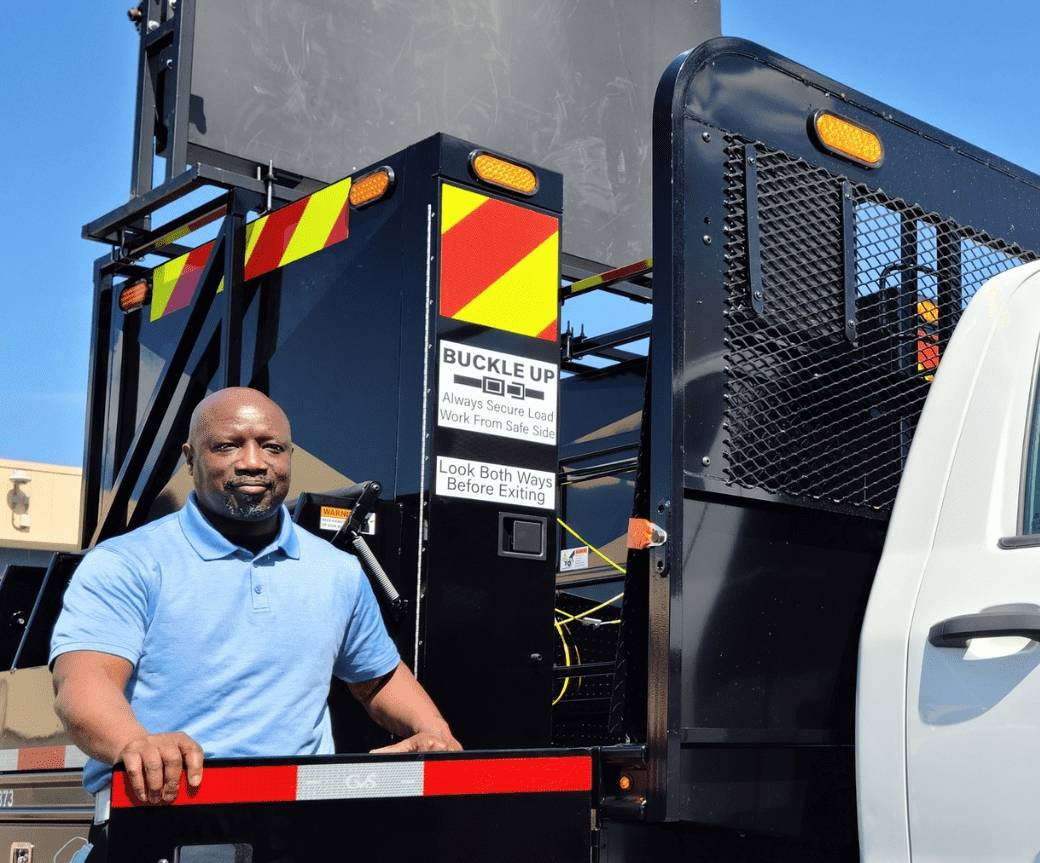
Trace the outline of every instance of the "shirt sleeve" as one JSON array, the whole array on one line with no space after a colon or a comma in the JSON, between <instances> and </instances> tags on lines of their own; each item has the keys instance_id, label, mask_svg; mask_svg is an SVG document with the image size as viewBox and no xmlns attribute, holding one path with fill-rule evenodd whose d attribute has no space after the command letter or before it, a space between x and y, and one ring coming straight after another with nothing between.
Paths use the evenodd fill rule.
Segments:
<instances>
[{"instance_id":1,"label":"shirt sleeve","mask_svg":"<svg viewBox=\"0 0 1040 863\"><path fill-rule=\"evenodd\" d=\"M95 651L119 656L136 665L141 655L150 613L150 580L140 565L136 565L118 552L98 547L85 556L75 572L63 599L63 606L52 635L49 663L53 663L60 654L76 651Z\"/></svg>"},{"instance_id":2,"label":"shirt sleeve","mask_svg":"<svg viewBox=\"0 0 1040 863\"><path fill-rule=\"evenodd\" d=\"M356 599L352 615L347 625L345 637L334 667L335 676L349 683L357 683L381 677L394 669L400 661L399 654L385 627L379 607L367 578L358 566Z\"/></svg>"}]
</instances>

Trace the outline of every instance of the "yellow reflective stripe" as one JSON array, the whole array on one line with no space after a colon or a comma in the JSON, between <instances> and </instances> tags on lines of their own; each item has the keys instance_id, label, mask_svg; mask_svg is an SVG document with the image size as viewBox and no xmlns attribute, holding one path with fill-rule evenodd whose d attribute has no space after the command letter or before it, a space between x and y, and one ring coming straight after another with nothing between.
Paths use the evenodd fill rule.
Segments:
<instances>
[{"instance_id":1,"label":"yellow reflective stripe","mask_svg":"<svg viewBox=\"0 0 1040 863\"><path fill-rule=\"evenodd\" d=\"M280 260L279 266L284 266L292 262L323 249L331 233L336 220L342 212L348 196L352 179L348 178L312 194Z\"/></svg>"},{"instance_id":2,"label":"yellow reflective stripe","mask_svg":"<svg viewBox=\"0 0 1040 863\"><path fill-rule=\"evenodd\" d=\"M528 255L455 314L453 318L535 337L557 318L558 251L559 233L555 232Z\"/></svg>"},{"instance_id":3,"label":"yellow reflective stripe","mask_svg":"<svg viewBox=\"0 0 1040 863\"><path fill-rule=\"evenodd\" d=\"M456 224L470 214L478 207L488 200L487 196L448 184L443 184L442 192L441 234L445 233Z\"/></svg>"},{"instance_id":4,"label":"yellow reflective stripe","mask_svg":"<svg viewBox=\"0 0 1040 863\"><path fill-rule=\"evenodd\" d=\"M150 312L150 321L155 321L163 315L190 254L190 252L154 268L152 276L152 296Z\"/></svg>"},{"instance_id":5,"label":"yellow reflective stripe","mask_svg":"<svg viewBox=\"0 0 1040 863\"><path fill-rule=\"evenodd\" d=\"M244 262L248 263L253 253L262 233L263 229L267 222L269 216L265 215L246 224L245 229L245 245Z\"/></svg>"}]
</instances>

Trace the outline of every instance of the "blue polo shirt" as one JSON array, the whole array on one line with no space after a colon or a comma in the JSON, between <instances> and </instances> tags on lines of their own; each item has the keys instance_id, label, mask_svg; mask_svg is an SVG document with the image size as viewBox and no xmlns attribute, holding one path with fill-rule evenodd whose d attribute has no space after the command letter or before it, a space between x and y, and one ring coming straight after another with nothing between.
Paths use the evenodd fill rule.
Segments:
<instances>
[{"instance_id":1,"label":"blue polo shirt","mask_svg":"<svg viewBox=\"0 0 1040 863\"><path fill-rule=\"evenodd\" d=\"M123 657L134 667L125 693L138 720L151 733L183 731L199 742L208 757L330 754L334 749L326 696L332 674L350 683L378 678L395 668L400 658L385 629L376 600L357 560L294 525L283 506L277 538L256 555L227 541L201 514L193 491L183 509L124 535L101 543L82 560L70 584L52 638L50 661L68 651L96 651ZM108 783L110 767L91 759L85 767L84 786L92 793Z\"/></svg>"}]
</instances>

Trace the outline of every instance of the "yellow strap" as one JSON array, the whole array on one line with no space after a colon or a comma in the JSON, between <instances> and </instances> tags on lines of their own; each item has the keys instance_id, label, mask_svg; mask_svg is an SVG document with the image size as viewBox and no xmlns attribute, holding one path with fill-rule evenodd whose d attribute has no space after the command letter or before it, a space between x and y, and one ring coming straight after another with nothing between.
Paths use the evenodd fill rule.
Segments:
<instances>
[{"instance_id":1,"label":"yellow strap","mask_svg":"<svg viewBox=\"0 0 1040 863\"><path fill-rule=\"evenodd\" d=\"M585 539L561 519L557 517L558 524L579 541L593 551L598 556L615 569L622 574L626 574L626 570L607 556L598 548L594 546Z\"/></svg>"}]
</instances>

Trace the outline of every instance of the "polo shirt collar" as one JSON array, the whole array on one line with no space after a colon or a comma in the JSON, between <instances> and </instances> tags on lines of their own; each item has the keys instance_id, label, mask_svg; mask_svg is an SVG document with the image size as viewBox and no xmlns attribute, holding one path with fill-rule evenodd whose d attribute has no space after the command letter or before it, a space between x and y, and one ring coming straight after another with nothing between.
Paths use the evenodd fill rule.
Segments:
<instances>
[{"instance_id":1,"label":"polo shirt collar","mask_svg":"<svg viewBox=\"0 0 1040 863\"><path fill-rule=\"evenodd\" d=\"M179 521L185 538L203 560L214 560L230 556L240 548L222 535L205 517L200 511L195 491L191 491L185 504L178 514ZM260 554L279 549L289 558L299 559L299 544L294 525L286 507L282 504L279 515L280 521L279 532L273 541Z\"/></svg>"}]
</instances>

